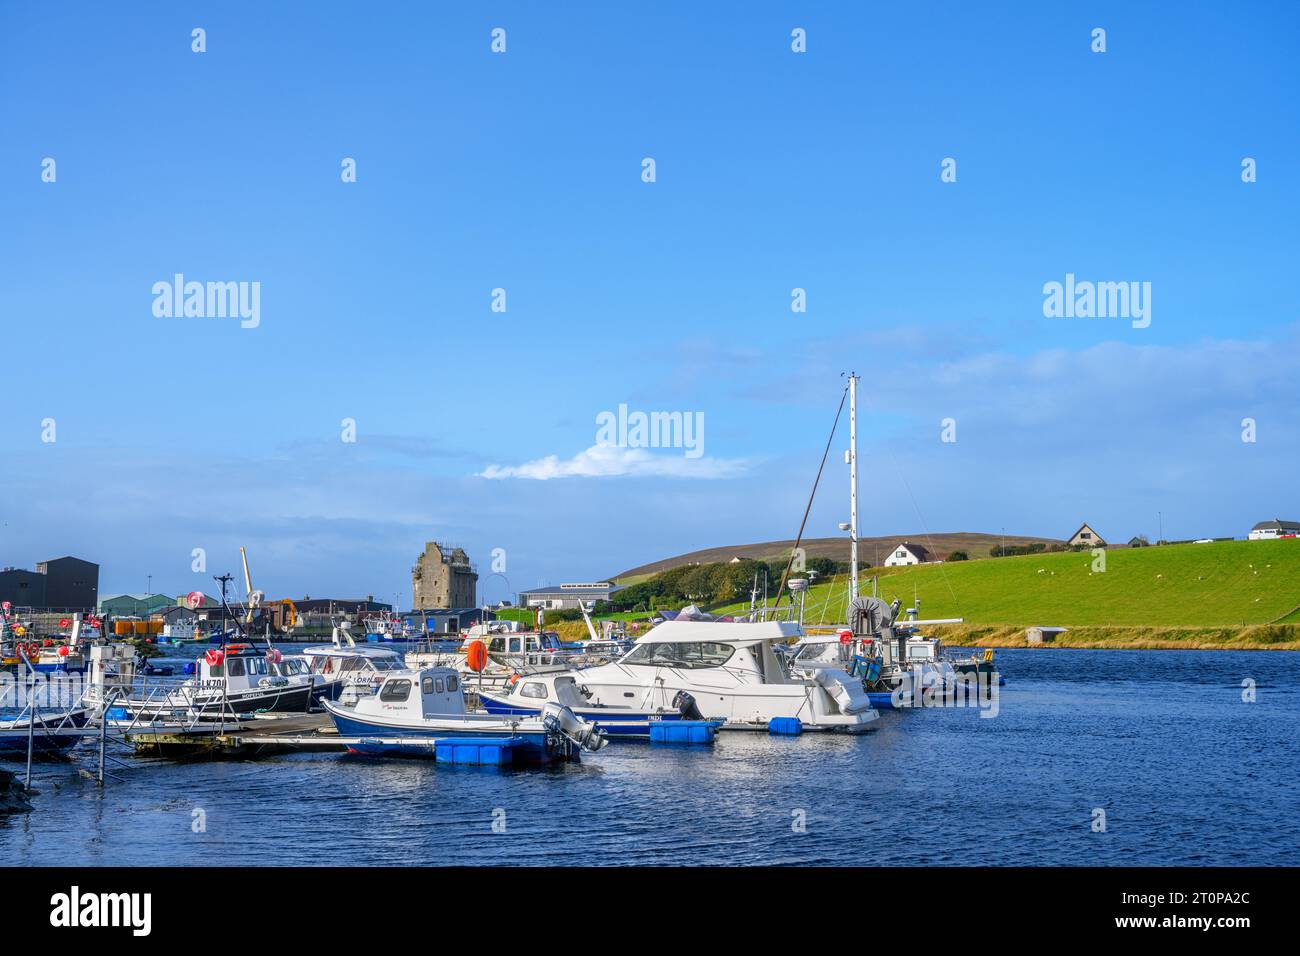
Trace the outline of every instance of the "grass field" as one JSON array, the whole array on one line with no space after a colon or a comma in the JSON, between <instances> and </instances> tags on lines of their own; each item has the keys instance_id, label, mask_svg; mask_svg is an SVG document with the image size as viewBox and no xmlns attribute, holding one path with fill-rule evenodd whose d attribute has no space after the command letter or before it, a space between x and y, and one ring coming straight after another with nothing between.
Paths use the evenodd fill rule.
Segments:
<instances>
[{"instance_id":1,"label":"grass field","mask_svg":"<svg viewBox=\"0 0 1300 956\"><path fill-rule=\"evenodd\" d=\"M1272 541L1237 541L1112 550L1105 554L1105 571L1094 571L1091 552L1065 552L870 571L879 575L879 594L887 600L901 598L906 608L919 596L922 618L964 617L966 624L1023 628L1032 625L1077 627L1212 628L1300 622L1300 539ZM840 578L811 588L807 604L808 620L843 621L848 584ZM870 578L864 575L864 591L870 593Z\"/></svg>"}]
</instances>

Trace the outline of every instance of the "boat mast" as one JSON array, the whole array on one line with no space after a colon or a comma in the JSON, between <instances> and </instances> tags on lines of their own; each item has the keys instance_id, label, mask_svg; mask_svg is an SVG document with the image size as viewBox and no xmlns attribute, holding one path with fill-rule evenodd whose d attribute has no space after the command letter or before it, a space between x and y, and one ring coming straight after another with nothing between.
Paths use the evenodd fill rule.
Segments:
<instances>
[{"instance_id":1,"label":"boat mast","mask_svg":"<svg viewBox=\"0 0 1300 956\"><path fill-rule=\"evenodd\" d=\"M858 491L856 425L856 388L859 377L854 373L849 374L850 408L850 447L848 453L851 486L850 493L850 536L851 542L850 565L850 602L858 596Z\"/></svg>"}]
</instances>

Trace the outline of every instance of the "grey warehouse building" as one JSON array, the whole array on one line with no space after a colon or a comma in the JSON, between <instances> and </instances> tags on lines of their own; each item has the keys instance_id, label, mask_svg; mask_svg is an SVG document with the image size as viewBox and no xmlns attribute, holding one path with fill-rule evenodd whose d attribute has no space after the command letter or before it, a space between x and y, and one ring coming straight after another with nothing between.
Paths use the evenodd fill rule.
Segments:
<instances>
[{"instance_id":1,"label":"grey warehouse building","mask_svg":"<svg viewBox=\"0 0 1300 956\"><path fill-rule=\"evenodd\" d=\"M611 595L623 588L610 582L598 582L594 583L576 583L536 588L519 592L519 607L541 607L545 609L576 609L583 603L609 600Z\"/></svg>"}]
</instances>

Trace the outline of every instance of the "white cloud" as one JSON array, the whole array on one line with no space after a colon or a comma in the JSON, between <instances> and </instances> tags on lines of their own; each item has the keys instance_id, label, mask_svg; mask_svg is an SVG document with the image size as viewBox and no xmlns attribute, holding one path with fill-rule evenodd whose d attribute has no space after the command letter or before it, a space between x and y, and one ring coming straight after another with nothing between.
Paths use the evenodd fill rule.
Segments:
<instances>
[{"instance_id":1,"label":"white cloud","mask_svg":"<svg viewBox=\"0 0 1300 956\"><path fill-rule=\"evenodd\" d=\"M744 472L749 463L744 459L688 458L679 454L653 454L646 449L621 447L613 445L595 445L566 460L551 455L515 466L490 465L476 476L491 479L520 478L538 480L573 477L654 477L712 479L736 477Z\"/></svg>"}]
</instances>

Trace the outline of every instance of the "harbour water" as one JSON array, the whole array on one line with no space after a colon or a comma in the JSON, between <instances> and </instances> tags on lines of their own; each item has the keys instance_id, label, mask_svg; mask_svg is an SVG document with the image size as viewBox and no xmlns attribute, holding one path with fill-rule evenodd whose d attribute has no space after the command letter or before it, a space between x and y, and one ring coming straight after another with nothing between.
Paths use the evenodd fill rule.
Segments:
<instances>
[{"instance_id":1,"label":"harbour water","mask_svg":"<svg viewBox=\"0 0 1300 956\"><path fill-rule=\"evenodd\" d=\"M998 650L1004 677L996 718L970 708L882 713L877 731L862 737L725 733L711 750L616 743L576 764L527 770L437 766L428 760L380 761L337 754L296 754L243 761L176 762L132 757L102 791L76 771L95 762L90 747L69 762L38 764L34 812L0 817L0 859L11 865L214 865L611 864L1300 865L1300 818L1294 813L1294 784L1300 768L1300 657L1284 652ZM1253 682L1255 702L1243 701L1243 681Z\"/></svg>"}]
</instances>

